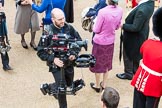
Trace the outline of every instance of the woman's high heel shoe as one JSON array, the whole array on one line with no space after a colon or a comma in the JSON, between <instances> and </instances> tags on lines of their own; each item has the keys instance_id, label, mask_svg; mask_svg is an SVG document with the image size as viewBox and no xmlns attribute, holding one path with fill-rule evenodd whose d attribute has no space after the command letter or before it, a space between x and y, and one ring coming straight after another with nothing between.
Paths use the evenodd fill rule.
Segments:
<instances>
[{"instance_id":1,"label":"woman's high heel shoe","mask_svg":"<svg viewBox=\"0 0 162 108\"><path fill-rule=\"evenodd\" d=\"M90 83L91 88L94 89L98 94L100 92L100 88L98 88L94 87L95 84L94 83Z\"/></svg>"},{"instance_id":2,"label":"woman's high heel shoe","mask_svg":"<svg viewBox=\"0 0 162 108\"><path fill-rule=\"evenodd\" d=\"M23 48L28 49L28 47L25 41L21 41L21 44Z\"/></svg>"},{"instance_id":3,"label":"woman's high heel shoe","mask_svg":"<svg viewBox=\"0 0 162 108\"><path fill-rule=\"evenodd\" d=\"M30 43L30 45L36 52L37 50L37 48L35 44L34 43Z\"/></svg>"},{"instance_id":4,"label":"woman's high heel shoe","mask_svg":"<svg viewBox=\"0 0 162 108\"><path fill-rule=\"evenodd\" d=\"M102 85L102 82L100 82L101 91L105 89L104 88Z\"/></svg>"}]
</instances>

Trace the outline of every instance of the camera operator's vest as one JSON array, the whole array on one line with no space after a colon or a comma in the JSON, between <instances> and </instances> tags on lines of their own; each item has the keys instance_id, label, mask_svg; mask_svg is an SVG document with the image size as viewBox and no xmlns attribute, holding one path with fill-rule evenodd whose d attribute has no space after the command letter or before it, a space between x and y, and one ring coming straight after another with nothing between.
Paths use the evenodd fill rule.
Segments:
<instances>
[{"instance_id":1,"label":"camera operator's vest","mask_svg":"<svg viewBox=\"0 0 162 108\"><path fill-rule=\"evenodd\" d=\"M49 33L49 35L54 35L59 33L63 33L68 35L72 34L70 33L72 29L71 25L70 25L67 23L65 23L64 27L63 27L60 29L59 29L52 24L50 26L47 30L47 31L51 31Z\"/></svg>"}]
</instances>

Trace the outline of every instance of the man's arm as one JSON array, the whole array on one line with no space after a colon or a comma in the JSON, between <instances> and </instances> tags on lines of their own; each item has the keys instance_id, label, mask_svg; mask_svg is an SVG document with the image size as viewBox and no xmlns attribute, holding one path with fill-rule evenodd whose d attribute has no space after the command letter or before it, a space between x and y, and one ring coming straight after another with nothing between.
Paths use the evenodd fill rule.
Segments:
<instances>
[{"instance_id":1,"label":"man's arm","mask_svg":"<svg viewBox=\"0 0 162 108\"><path fill-rule=\"evenodd\" d=\"M68 25L70 29L70 33L71 37L78 40L82 40L81 36L79 34L74 28L73 26L69 25Z\"/></svg>"},{"instance_id":2,"label":"man's arm","mask_svg":"<svg viewBox=\"0 0 162 108\"><path fill-rule=\"evenodd\" d=\"M133 17L135 17L133 23L131 24L123 24L123 29L126 31L133 32L137 32L141 31L141 27L142 28L144 24L147 19L146 13L145 12L140 10L141 11L137 11L136 15Z\"/></svg>"},{"instance_id":3,"label":"man's arm","mask_svg":"<svg viewBox=\"0 0 162 108\"><path fill-rule=\"evenodd\" d=\"M48 49L47 49L50 44L51 36L47 37L49 38L46 38L45 42L43 41L42 40L42 36L40 39L37 49L37 54L40 59L44 61L46 61L50 63L53 62L54 57L54 53L53 52L49 52Z\"/></svg>"},{"instance_id":4,"label":"man's arm","mask_svg":"<svg viewBox=\"0 0 162 108\"><path fill-rule=\"evenodd\" d=\"M63 61L59 60L61 59L57 57L55 57L55 52L54 51L50 49L51 50L46 49L49 47L52 40L53 35L50 33L54 33L52 31L51 25L52 26L51 24L47 30L48 34L49 32L48 38L46 38L45 42L44 40L43 42L41 37L37 48L37 54L40 59L44 61L47 61L48 64L52 64L58 66L59 67L63 67L64 64Z\"/></svg>"}]
</instances>

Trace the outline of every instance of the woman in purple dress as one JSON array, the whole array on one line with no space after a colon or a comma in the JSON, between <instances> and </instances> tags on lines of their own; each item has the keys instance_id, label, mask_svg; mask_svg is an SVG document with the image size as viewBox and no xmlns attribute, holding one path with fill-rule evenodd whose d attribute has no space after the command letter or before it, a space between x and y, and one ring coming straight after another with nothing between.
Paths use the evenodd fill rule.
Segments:
<instances>
[{"instance_id":1,"label":"woman in purple dress","mask_svg":"<svg viewBox=\"0 0 162 108\"><path fill-rule=\"evenodd\" d=\"M94 25L93 31L95 34L93 40L93 46L92 53L95 57L96 59L96 63L94 67L90 68L90 71L94 73L95 73L96 83L90 83L91 88L95 90L96 92L100 92L102 87L102 89L104 89L106 85L106 83L108 76L108 70L109 72L112 68L112 61L114 49L115 33L115 29L116 31L119 27L120 26L123 13L123 11L121 7L117 6L118 2L118 0L108 0L109 5L99 10L97 17L96 23ZM100 78L101 74L103 74L103 78L102 82L100 82Z\"/></svg>"}]
</instances>

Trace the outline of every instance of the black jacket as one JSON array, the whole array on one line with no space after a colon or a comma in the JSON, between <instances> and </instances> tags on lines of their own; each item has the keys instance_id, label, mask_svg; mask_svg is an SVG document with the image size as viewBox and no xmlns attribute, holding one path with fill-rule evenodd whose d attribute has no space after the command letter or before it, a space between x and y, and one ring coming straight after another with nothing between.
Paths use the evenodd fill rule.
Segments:
<instances>
[{"instance_id":1,"label":"black jacket","mask_svg":"<svg viewBox=\"0 0 162 108\"><path fill-rule=\"evenodd\" d=\"M68 39L74 39L81 40L81 38L77 31L70 25L65 23L64 27L60 29L59 29L52 24L51 24L49 29L50 33L50 34L51 35L47 36L45 44L44 43L42 40L42 36L41 38L38 45L38 49L36 50L38 50L37 54L41 60L46 61L47 61L48 64L52 64L55 57L58 57L58 52L52 51L53 52L45 50L45 48L49 47L51 44L53 40L52 41L53 35L57 35L59 33L63 33L68 35L71 37ZM52 72L53 72L53 69L57 67L53 67L53 65L48 65L49 67L49 71Z\"/></svg>"},{"instance_id":2,"label":"black jacket","mask_svg":"<svg viewBox=\"0 0 162 108\"><path fill-rule=\"evenodd\" d=\"M140 52L140 48L143 42L148 38L149 34L149 22L152 15L154 11L154 1L151 1L151 0L144 3L143 3L138 6L133 10L130 13L125 20L125 24L123 24L123 31L124 29L123 36L123 44L126 54L130 60L139 61L141 58Z\"/></svg>"}]
</instances>

